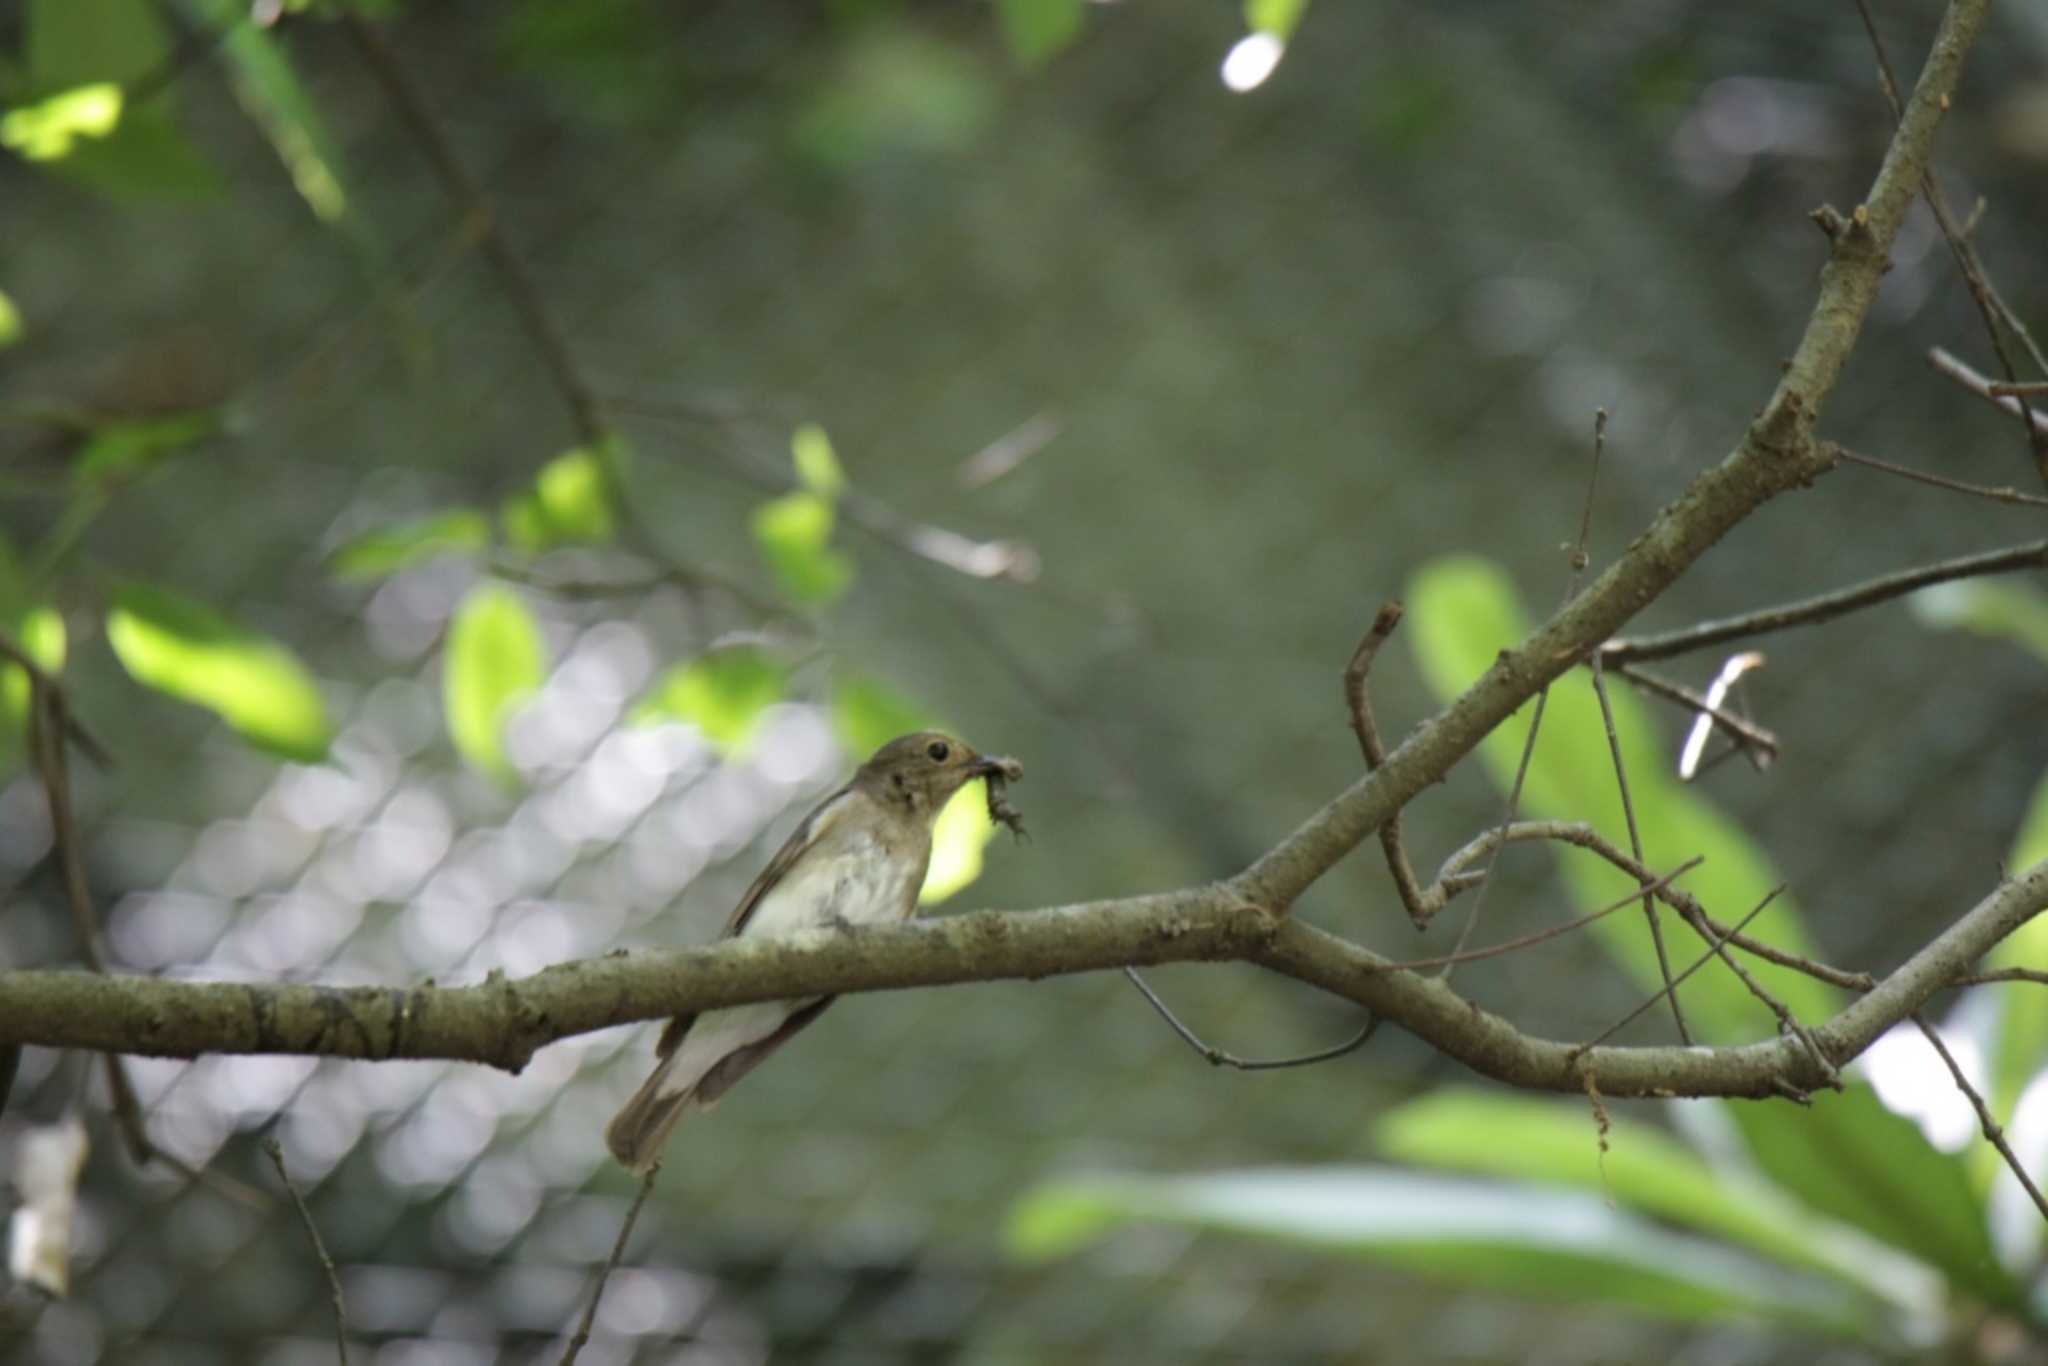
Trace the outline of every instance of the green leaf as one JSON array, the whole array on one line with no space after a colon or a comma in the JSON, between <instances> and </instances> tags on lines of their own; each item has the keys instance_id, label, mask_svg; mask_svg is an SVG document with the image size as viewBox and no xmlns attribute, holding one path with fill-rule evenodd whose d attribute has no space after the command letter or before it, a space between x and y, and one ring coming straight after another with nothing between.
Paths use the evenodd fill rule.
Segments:
<instances>
[{"instance_id":1,"label":"green leaf","mask_svg":"<svg viewBox=\"0 0 2048 1366\"><path fill-rule=\"evenodd\" d=\"M1967 630L2010 640L2048 663L2048 594L2026 583L1991 579L1975 579L1942 584L1922 590L1908 599L1909 607L1922 622L1930 626Z\"/></svg>"},{"instance_id":2,"label":"green leaf","mask_svg":"<svg viewBox=\"0 0 2048 1366\"><path fill-rule=\"evenodd\" d=\"M852 563L829 545L835 520L832 501L805 489L759 505L752 515L752 531L766 562L786 593L801 604L824 604L840 596L852 581Z\"/></svg>"},{"instance_id":3,"label":"green leaf","mask_svg":"<svg viewBox=\"0 0 2048 1366\"><path fill-rule=\"evenodd\" d=\"M1933 1149L1915 1123L1886 1109L1868 1084L1856 1080L1839 1092L1817 1092L1807 1108L1778 1101L1728 1103L1724 1108L1741 1131L1750 1154L1768 1177L1805 1203L1939 1268L1952 1283L1993 1305L2019 1309L2024 1295L1997 1257L1986 1226L1984 1200L1974 1187L1964 1158Z\"/></svg>"},{"instance_id":4,"label":"green leaf","mask_svg":"<svg viewBox=\"0 0 2048 1366\"><path fill-rule=\"evenodd\" d=\"M128 83L144 77L166 60L171 50L169 31L150 0L29 0L24 55L30 87L46 91L93 81Z\"/></svg>"},{"instance_id":5,"label":"green leaf","mask_svg":"<svg viewBox=\"0 0 2048 1366\"><path fill-rule=\"evenodd\" d=\"M940 728L925 708L883 683L867 676L844 675L835 680L829 706L835 731L844 747L855 755L864 758L894 738L920 730Z\"/></svg>"},{"instance_id":6,"label":"green leaf","mask_svg":"<svg viewBox=\"0 0 2048 1366\"><path fill-rule=\"evenodd\" d=\"M959 153L972 145L989 123L997 100L991 75L962 48L907 25L879 23L862 26L837 53L834 68L810 88L814 91L792 130L796 152L828 172L846 173L882 159L932 157Z\"/></svg>"},{"instance_id":7,"label":"green leaf","mask_svg":"<svg viewBox=\"0 0 2048 1366\"><path fill-rule=\"evenodd\" d=\"M467 763L508 787L517 783L518 775L503 747L504 725L542 683L547 659L540 629L524 600L514 591L493 581L474 586L458 608L450 624L443 670L444 710L452 741Z\"/></svg>"},{"instance_id":8,"label":"green leaf","mask_svg":"<svg viewBox=\"0 0 2048 1366\"><path fill-rule=\"evenodd\" d=\"M792 451L795 468L801 483L807 489L825 499L836 499L848 483L828 435L818 424L805 424L797 429L792 438Z\"/></svg>"},{"instance_id":9,"label":"green leaf","mask_svg":"<svg viewBox=\"0 0 2048 1366\"><path fill-rule=\"evenodd\" d=\"M202 408L159 417L111 422L98 426L74 459L73 476L80 485L137 477L163 459L222 432L224 415L218 408Z\"/></svg>"},{"instance_id":10,"label":"green leaf","mask_svg":"<svg viewBox=\"0 0 2048 1366\"><path fill-rule=\"evenodd\" d=\"M1627 687L1610 684L1611 700L1648 865L1661 871L1697 855L1705 859L1681 884L1725 924L1739 920L1781 880L1750 837L1694 788L1678 782L1655 725ZM1491 667L1499 651L1523 639L1529 631L1511 584L1495 566L1476 557L1448 557L1428 563L1413 579L1407 595L1410 641L1429 687L1447 701ZM1576 671L1552 683L1536 750L1523 790L1522 812L1530 818L1587 821L1626 848L1626 828L1600 711L1587 675ZM1714 967L1694 974L1678 992L1695 1031L1714 1041L1754 1038L1776 1029L1770 1016L1732 974ZM1662 987L1655 952L1641 911L1605 916L1591 931L1646 990ZM1628 891L1633 882L1589 853L1561 848L1553 854L1578 907L1557 909L1559 917L1607 904ZM1838 999L1834 990L1792 970L1757 962L1750 970L1800 1018L1814 1023L1832 1014ZM1534 703L1484 741L1480 756L1503 793L1513 779ZM1791 897L1781 895L1747 932L1794 953L1809 954L1811 946ZM1705 951L1704 943L1675 916L1659 911L1674 973Z\"/></svg>"},{"instance_id":11,"label":"green leaf","mask_svg":"<svg viewBox=\"0 0 2048 1366\"><path fill-rule=\"evenodd\" d=\"M473 509L457 508L405 523L375 529L354 537L335 549L328 558L328 569L339 579L354 581L381 578L446 554L483 551L490 544L490 523L484 513Z\"/></svg>"},{"instance_id":12,"label":"green leaf","mask_svg":"<svg viewBox=\"0 0 2048 1366\"><path fill-rule=\"evenodd\" d=\"M533 488L509 499L500 515L508 540L521 549L535 553L566 544L599 543L611 540L615 530L609 490L610 476L603 463L605 455L587 447L575 447L549 461L537 475Z\"/></svg>"},{"instance_id":13,"label":"green leaf","mask_svg":"<svg viewBox=\"0 0 2048 1366\"><path fill-rule=\"evenodd\" d=\"M1623 1118L1609 1118L1603 1155L1599 1127L1585 1105L1454 1087L1439 1090L1384 1114L1375 1127L1376 1142L1387 1155L1412 1163L1582 1188L1670 1222L1714 1235L1783 1262L1836 1277L1903 1306L1912 1300L1912 1288L1895 1285L1878 1269L1849 1254L1795 1207L1729 1180L1662 1130Z\"/></svg>"},{"instance_id":14,"label":"green leaf","mask_svg":"<svg viewBox=\"0 0 2048 1366\"><path fill-rule=\"evenodd\" d=\"M7 623L17 643L38 666L53 676L61 673L67 653L67 638L62 616L50 606L37 606L15 615ZM6 761L25 732L32 687L26 670L10 661L0 665L0 762Z\"/></svg>"},{"instance_id":15,"label":"green leaf","mask_svg":"<svg viewBox=\"0 0 2048 1366\"><path fill-rule=\"evenodd\" d=\"M0 348L10 346L19 340L23 329L20 312L12 299L4 290L0 290Z\"/></svg>"},{"instance_id":16,"label":"green leaf","mask_svg":"<svg viewBox=\"0 0 2048 1366\"><path fill-rule=\"evenodd\" d=\"M69 156L80 139L109 137L120 124L123 101L119 85L102 82L75 87L0 114L0 144L30 161L53 161Z\"/></svg>"},{"instance_id":17,"label":"green leaf","mask_svg":"<svg viewBox=\"0 0 2048 1366\"><path fill-rule=\"evenodd\" d=\"M1869 1301L1824 1280L1755 1259L1716 1243L1676 1234L1614 1209L1589 1194L1431 1177L1390 1168L1257 1169L1186 1178L1104 1177L1056 1181L1027 1194L1011 1213L1007 1238L1014 1254L1033 1261L1059 1256L1128 1223L1157 1222L1270 1238L1313 1250L1354 1256L1464 1284L1550 1301L1607 1303L1662 1317L1700 1322L1743 1313L1849 1339L1869 1340L1885 1328L1868 1313Z\"/></svg>"},{"instance_id":18,"label":"green leaf","mask_svg":"<svg viewBox=\"0 0 2048 1366\"><path fill-rule=\"evenodd\" d=\"M315 103L298 76L285 49L269 26L247 22L247 0L197 0L195 6L209 30L222 33L221 51L235 97L252 122L262 131L303 201L322 222L335 222L346 216L347 200L338 148Z\"/></svg>"},{"instance_id":19,"label":"green leaf","mask_svg":"<svg viewBox=\"0 0 2048 1366\"><path fill-rule=\"evenodd\" d=\"M1084 0L998 0L999 18L1006 43L1015 59L1028 69L1039 66L1070 45L1078 35L1082 24Z\"/></svg>"},{"instance_id":20,"label":"green leaf","mask_svg":"<svg viewBox=\"0 0 2048 1366\"><path fill-rule=\"evenodd\" d=\"M987 813L986 781L977 779L964 786L948 802L934 823L931 855L926 879L919 892L919 904L930 905L945 901L978 879L984 868L984 852L997 827Z\"/></svg>"},{"instance_id":21,"label":"green leaf","mask_svg":"<svg viewBox=\"0 0 2048 1366\"><path fill-rule=\"evenodd\" d=\"M106 623L107 637L122 665L136 681L159 692L212 710L253 745L290 759L314 763L325 756L332 736L324 702L313 677L296 655L276 641L235 622L212 608L151 585L131 582L118 589Z\"/></svg>"},{"instance_id":22,"label":"green leaf","mask_svg":"<svg viewBox=\"0 0 2048 1366\"><path fill-rule=\"evenodd\" d=\"M102 194L139 199L199 200L220 194L225 182L216 168L183 133L165 109L154 105L129 109L111 137L77 143L69 156L52 164L53 172Z\"/></svg>"},{"instance_id":23,"label":"green leaf","mask_svg":"<svg viewBox=\"0 0 2048 1366\"><path fill-rule=\"evenodd\" d=\"M729 754L744 748L756 733L762 714L786 695L788 669L770 653L755 646L737 646L714 651L665 673L630 713L635 725L677 720L697 727L720 751Z\"/></svg>"},{"instance_id":24,"label":"green leaf","mask_svg":"<svg viewBox=\"0 0 2048 1366\"><path fill-rule=\"evenodd\" d=\"M1244 13L1247 28L1255 32L1267 33L1284 43L1291 40L1307 7L1307 0L1245 0Z\"/></svg>"}]
</instances>

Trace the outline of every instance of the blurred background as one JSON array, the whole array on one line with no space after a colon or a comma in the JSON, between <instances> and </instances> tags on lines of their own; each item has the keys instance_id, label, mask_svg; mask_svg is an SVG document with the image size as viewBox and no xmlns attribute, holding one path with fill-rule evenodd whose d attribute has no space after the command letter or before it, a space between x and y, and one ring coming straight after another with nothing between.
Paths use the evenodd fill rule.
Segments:
<instances>
[{"instance_id":1,"label":"blurred background","mask_svg":"<svg viewBox=\"0 0 2048 1366\"><path fill-rule=\"evenodd\" d=\"M1377 606L1439 555L1480 551L1541 613L1563 592L1597 406L1612 413L1590 538L1596 568L1740 433L1799 335L1825 245L1807 211L1860 198L1891 124L1853 5L1314 4L1274 43L1250 47L1238 6L1100 3L1048 40L1013 5L416 3L371 7L381 47L294 5L95 3L0 6L14 100L98 31L140 117L79 156L0 158L0 278L17 334L0 354L0 526L67 626L73 706L118 761L73 772L109 962L131 972L355 983L465 982L619 948L703 942L804 809L845 777L863 717L930 717L1024 763L1029 844L998 840L951 908L1052 906L1234 873L1358 774L1338 674ZM1816 1341L1736 1322L1678 1326L1560 1301L1498 1298L1295 1247L1149 1229L1046 1263L1011 1257L1003 1227L1020 1191L1062 1174L1369 1161L1373 1116L1459 1071L1398 1033L1324 1066L1255 1075L1208 1068L1114 975L848 999L677 1140L583 1361L1812 1361ZM234 1058L129 1065L153 1142L270 1200L126 1158L91 1059L27 1049L4 1124L47 1123L83 1100L95 1146L81 1189L70 1296L39 1307L0 1350L23 1362L312 1362L335 1351L324 1278L257 1142L274 1134L341 1271L354 1347L381 1363L555 1360L633 1193L599 1130L648 1065L652 1026L551 1046L516 1079L471 1066ZM1898 606L1775 640L1748 702L1786 745L1768 773L1726 763L1702 784L1792 883L1830 960L1883 971L1990 886L2048 756L2040 662L1991 637L1931 634ZM2033 478L2018 425L1927 368L1935 344L1991 369L1982 324L1925 207L1911 220L1824 433L1870 454L1997 486ZM2041 534L2038 509L1993 507L1846 468L1748 522L1639 623L1670 627ZM515 499L585 437L488 252L482 217L449 197L437 150L473 180L578 370L615 420L635 553L565 535L350 574L333 557L379 527ZM2048 318L2048 10L1999 9L1940 142L1939 172L2020 317ZM323 762L286 763L130 680L97 623L122 582L143 579L287 644L315 675L335 732ZM456 752L442 716L449 619L495 562L541 630L545 680L504 730L501 780ZM1245 968L1161 970L1154 983L1211 1043L1257 1057L1327 1046L1359 1027L1354 1011ZM1541 1034L1590 1036L1635 1003L1636 991L1583 936L1461 973L1462 987ZM0 791L8 966L77 964L40 787L16 753ZM823 430L847 481L832 541L844 585L802 592L761 551L760 508L793 489L792 434ZM656 678L737 641L774 666L737 742L707 725L633 723ZM1447 952L1451 928L1418 938L1365 853L1306 896L1300 914L1393 954ZM1499 813L1498 791L1470 764L1410 809L1408 834L1426 870ZM1575 913L1538 854L1507 864L1492 913L1503 934ZM1392 737L1436 706L1400 636L1373 675L1378 715ZM1909 83L1939 13L1885 2L1878 25ZM84 513L67 470L113 416L131 433ZM426 135L389 84L394 69L431 111Z\"/></svg>"}]
</instances>

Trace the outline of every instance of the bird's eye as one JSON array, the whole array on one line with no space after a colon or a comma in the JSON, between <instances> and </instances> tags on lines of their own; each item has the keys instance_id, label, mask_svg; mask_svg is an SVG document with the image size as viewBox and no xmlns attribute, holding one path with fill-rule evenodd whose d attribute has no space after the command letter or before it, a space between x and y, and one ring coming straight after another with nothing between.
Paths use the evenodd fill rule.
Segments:
<instances>
[{"instance_id":1,"label":"bird's eye","mask_svg":"<svg viewBox=\"0 0 2048 1366\"><path fill-rule=\"evenodd\" d=\"M927 746L926 754L935 762L945 762L949 756L950 752L949 746L943 741L935 741Z\"/></svg>"}]
</instances>

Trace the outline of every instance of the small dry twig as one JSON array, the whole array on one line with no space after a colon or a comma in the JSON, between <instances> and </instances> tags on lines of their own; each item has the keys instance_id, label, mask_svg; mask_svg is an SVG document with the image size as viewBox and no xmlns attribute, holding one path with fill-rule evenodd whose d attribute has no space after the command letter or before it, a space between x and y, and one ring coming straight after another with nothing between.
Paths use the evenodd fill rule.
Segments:
<instances>
[{"instance_id":1,"label":"small dry twig","mask_svg":"<svg viewBox=\"0 0 2048 1366\"><path fill-rule=\"evenodd\" d=\"M1763 912L1785 889L1782 884L1769 893L1737 923L1733 931L1726 935L1716 935L1709 950L1686 967L1669 983L1650 996L1631 1011L1599 1034L1572 1050L1575 1056L1582 1055L1611 1037L1653 1007L1708 962L1714 961L1718 948L1743 930Z\"/></svg>"},{"instance_id":2,"label":"small dry twig","mask_svg":"<svg viewBox=\"0 0 2048 1366\"><path fill-rule=\"evenodd\" d=\"M1281 1070L1329 1061L1356 1051L1371 1039L1379 1027L1380 1019L1372 1015L1356 1034L1339 1044L1309 1053L1273 1059L1246 1059L1209 1044L1181 1020L1135 969L1127 967L1123 969L1125 976L1173 1031L1212 1066L1227 1066L1243 1071Z\"/></svg>"},{"instance_id":3,"label":"small dry twig","mask_svg":"<svg viewBox=\"0 0 2048 1366\"><path fill-rule=\"evenodd\" d=\"M1973 484L1914 469L1857 453L1831 443L1834 454L1841 460L1881 471L1902 478L1964 494L2010 505L2048 507L2048 497L2024 493L2008 486L1994 487ZM1993 385L1989 389L1994 393L2014 386Z\"/></svg>"},{"instance_id":4,"label":"small dry twig","mask_svg":"<svg viewBox=\"0 0 2048 1366\"><path fill-rule=\"evenodd\" d=\"M1998 1124L1980 1093L1972 1086L1938 1032L1929 1023L1922 1012L1916 1010L1910 1017L1945 1063L1955 1084L1976 1111L1984 1137L1992 1144L2045 1219L2048 1219L2048 1203L2009 1144L2002 1127Z\"/></svg>"},{"instance_id":5,"label":"small dry twig","mask_svg":"<svg viewBox=\"0 0 2048 1366\"><path fill-rule=\"evenodd\" d=\"M1759 769L1767 768L1778 757L1781 743L1775 733L1721 707L1709 704L1705 696L1691 689L1632 665L1614 666L1613 672L1646 692L1676 704L1693 713L1710 718Z\"/></svg>"},{"instance_id":6,"label":"small dry twig","mask_svg":"<svg viewBox=\"0 0 2048 1366\"><path fill-rule=\"evenodd\" d=\"M621 1260L632 1230L661 1170L658 1160L647 1172L629 1209L605 1263L599 1272L594 1290L576 1329L560 1359L560 1366L572 1366L583 1347L588 1343L601 1300L610 1275Z\"/></svg>"},{"instance_id":7,"label":"small dry twig","mask_svg":"<svg viewBox=\"0 0 2048 1366\"><path fill-rule=\"evenodd\" d=\"M347 1320L342 1288L337 1269L326 1247L304 1198L288 1174L280 1145L274 1137L265 1137L261 1146L277 1171L280 1180L297 1210L327 1281L334 1310L337 1351L341 1366L347 1366L346 1324Z\"/></svg>"},{"instance_id":8,"label":"small dry twig","mask_svg":"<svg viewBox=\"0 0 2048 1366\"><path fill-rule=\"evenodd\" d=\"M1375 770L1384 762L1385 750L1372 713L1366 683L1373 661L1402 619L1404 609L1399 601L1389 600L1381 606L1372 625L1358 643L1343 673L1343 688L1352 725L1367 771ZM1435 909L1426 902L1402 841L1402 815L1398 811L1379 829L1379 840L1398 894L1415 928L1424 929Z\"/></svg>"}]
</instances>

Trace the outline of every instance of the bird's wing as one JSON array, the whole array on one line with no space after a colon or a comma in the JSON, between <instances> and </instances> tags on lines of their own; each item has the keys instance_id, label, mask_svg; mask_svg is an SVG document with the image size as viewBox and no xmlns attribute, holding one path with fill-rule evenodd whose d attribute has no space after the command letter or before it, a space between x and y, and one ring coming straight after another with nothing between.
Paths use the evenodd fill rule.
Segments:
<instances>
[{"instance_id":1,"label":"bird's wing","mask_svg":"<svg viewBox=\"0 0 2048 1366\"><path fill-rule=\"evenodd\" d=\"M828 832L847 812L852 788L850 784L830 795L807 815L746 891L725 924L720 937L733 937L742 933L767 892L783 879L800 856Z\"/></svg>"}]
</instances>

